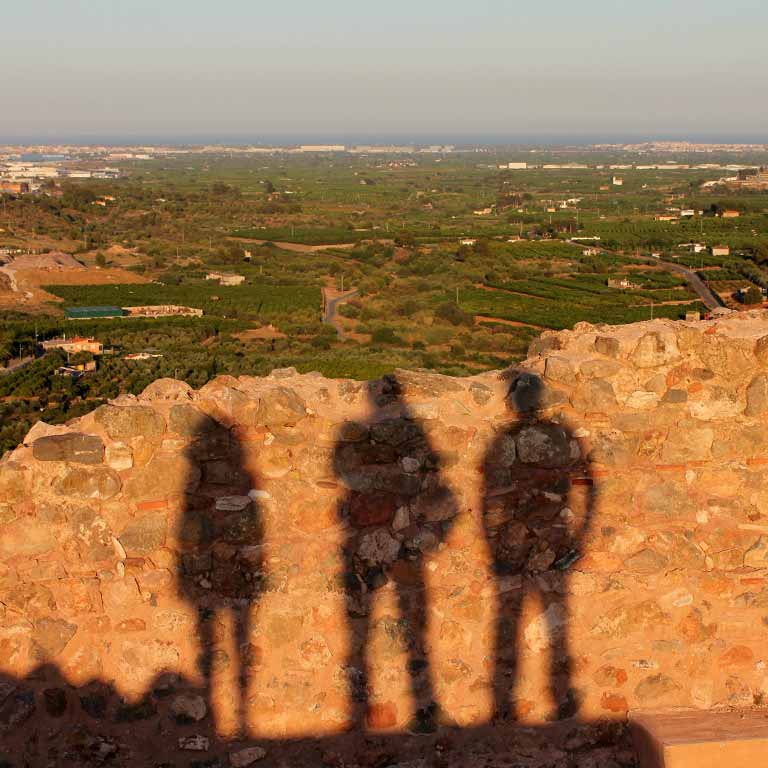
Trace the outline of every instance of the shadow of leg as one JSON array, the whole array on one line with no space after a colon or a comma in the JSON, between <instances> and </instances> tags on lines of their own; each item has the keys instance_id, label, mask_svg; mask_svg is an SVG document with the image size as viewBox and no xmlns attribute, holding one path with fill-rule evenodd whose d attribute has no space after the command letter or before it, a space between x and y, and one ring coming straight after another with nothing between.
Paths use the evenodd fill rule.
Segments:
<instances>
[{"instance_id":1,"label":"shadow of leg","mask_svg":"<svg viewBox=\"0 0 768 768\"><path fill-rule=\"evenodd\" d=\"M396 584L400 616L408 622L413 638L410 648L410 656L408 668L412 699L415 707L415 716L409 727L410 731L417 733L432 733L445 720L436 699L427 633L428 623L423 565L420 564L420 578L415 586L409 586L399 582Z\"/></svg>"},{"instance_id":2,"label":"shadow of leg","mask_svg":"<svg viewBox=\"0 0 768 768\"><path fill-rule=\"evenodd\" d=\"M550 659L549 682L551 696L556 708L554 719L559 720L568 719L574 717L578 714L580 706L579 694L572 686L572 658L570 654L568 624L567 620L568 612L566 599L562 590L559 586L557 591L552 594L558 595L554 600L550 600L546 614L550 619L548 628L550 640Z\"/></svg>"},{"instance_id":3,"label":"shadow of leg","mask_svg":"<svg viewBox=\"0 0 768 768\"><path fill-rule=\"evenodd\" d=\"M367 661L371 619L372 595L358 579L352 570L352 564L348 563L345 579L345 587L347 634L349 650L344 669L346 675L350 701L350 717L349 730L362 731L366 729L369 703L369 673Z\"/></svg>"},{"instance_id":4,"label":"shadow of leg","mask_svg":"<svg viewBox=\"0 0 768 768\"><path fill-rule=\"evenodd\" d=\"M215 618L215 613L206 607L198 606L197 636L199 645L198 662L198 669L203 681L203 695L209 712L213 713L212 669L213 665L213 625Z\"/></svg>"},{"instance_id":5,"label":"shadow of leg","mask_svg":"<svg viewBox=\"0 0 768 768\"><path fill-rule=\"evenodd\" d=\"M234 611L235 631L235 643L237 682L238 693L237 710L238 733L242 737L246 737L249 731L248 724L248 712L247 701L249 690L250 676L250 657L248 646L250 636L251 614L252 604L250 602L240 606Z\"/></svg>"},{"instance_id":6,"label":"shadow of leg","mask_svg":"<svg viewBox=\"0 0 768 768\"><path fill-rule=\"evenodd\" d=\"M493 681L494 709L492 718L493 722L515 721L519 715L515 701L520 650L519 645L519 628L523 597L523 587L519 587L500 593L498 599L498 615L496 621L496 632L494 648L495 655Z\"/></svg>"}]
</instances>

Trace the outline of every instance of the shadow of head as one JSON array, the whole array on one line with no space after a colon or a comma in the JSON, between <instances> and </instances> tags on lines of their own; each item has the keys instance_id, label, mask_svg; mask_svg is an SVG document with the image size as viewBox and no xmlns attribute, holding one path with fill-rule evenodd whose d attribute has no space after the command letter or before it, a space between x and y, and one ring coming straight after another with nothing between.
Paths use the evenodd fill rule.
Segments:
<instances>
[{"instance_id":1,"label":"shadow of head","mask_svg":"<svg viewBox=\"0 0 768 768\"><path fill-rule=\"evenodd\" d=\"M544 386L540 377L535 374L525 372L515 377L510 386L505 399L509 409L523 416L532 416L538 413L542 406L544 391Z\"/></svg>"}]
</instances>

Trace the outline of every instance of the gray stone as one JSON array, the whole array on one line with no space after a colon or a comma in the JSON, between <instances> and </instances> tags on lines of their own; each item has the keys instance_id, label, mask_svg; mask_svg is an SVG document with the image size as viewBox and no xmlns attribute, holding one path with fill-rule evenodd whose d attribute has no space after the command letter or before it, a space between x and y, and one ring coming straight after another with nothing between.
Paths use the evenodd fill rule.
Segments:
<instances>
[{"instance_id":1,"label":"gray stone","mask_svg":"<svg viewBox=\"0 0 768 768\"><path fill-rule=\"evenodd\" d=\"M682 389L670 389L663 395L662 402L670 404L678 404L687 402L688 398L687 391Z\"/></svg>"},{"instance_id":2,"label":"gray stone","mask_svg":"<svg viewBox=\"0 0 768 768\"><path fill-rule=\"evenodd\" d=\"M338 439L343 442L347 442L354 443L363 441L368 435L368 430L367 426L358 422L352 422L348 421L342 423L338 430Z\"/></svg>"},{"instance_id":3,"label":"gray stone","mask_svg":"<svg viewBox=\"0 0 768 768\"><path fill-rule=\"evenodd\" d=\"M615 338L603 336L599 336L595 338L594 346L597 352L612 358L616 358L619 356L620 348L619 341Z\"/></svg>"},{"instance_id":4,"label":"gray stone","mask_svg":"<svg viewBox=\"0 0 768 768\"><path fill-rule=\"evenodd\" d=\"M305 403L294 390L284 387L278 387L261 394L256 416L257 423L269 426L284 426L296 424L307 416Z\"/></svg>"},{"instance_id":5,"label":"gray stone","mask_svg":"<svg viewBox=\"0 0 768 768\"><path fill-rule=\"evenodd\" d=\"M754 353L759 362L764 366L768 366L768 335L767 335L760 338L756 343Z\"/></svg>"},{"instance_id":6,"label":"gray stone","mask_svg":"<svg viewBox=\"0 0 768 768\"><path fill-rule=\"evenodd\" d=\"M147 554L160 548L164 545L166 537L167 521L166 515L163 511L151 513L134 520L124 529L119 538L121 544L129 555L138 554Z\"/></svg>"},{"instance_id":7,"label":"gray stone","mask_svg":"<svg viewBox=\"0 0 768 768\"><path fill-rule=\"evenodd\" d=\"M394 562L398 557L401 547L401 543L384 529L377 529L376 531L363 535L356 553L361 560L372 566L378 566Z\"/></svg>"},{"instance_id":8,"label":"gray stone","mask_svg":"<svg viewBox=\"0 0 768 768\"><path fill-rule=\"evenodd\" d=\"M745 554L744 559L744 566L761 569L768 567L768 537L760 536Z\"/></svg>"},{"instance_id":9,"label":"gray stone","mask_svg":"<svg viewBox=\"0 0 768 768\"><path fill-rule=\"evenodd\" d=\"M80 555L85 562L98 561L109 559L115 556L114 547L112 543L112 532L106 520L94 510L87 507L82 507L69 514L71 528L79 542Z\"/></svg>"},{"instance_id":10,"label":"gray stone","mask_svg":"<svg viewBox=\"0 0 768 768\"><path fill-rule=\"evenodd\" d=\"M472 383L469 388L470 393L474 401L478 405L485 405L493 398L493 391L485 385L478 383Z\"/></svg>"},{"instance_id":11,"label":"gray stone","mask_svg":"<svg viewBox=\"0 0 768 768\"><path fill-rule=\"evenodd\" d=\"M169 429L179 435L190 437L201 437L213 431L217 428L217 422L207 414L203 413L190 404L179 404L173 406L170 411L169 418Z\"/></svg>"},{"instance_id":12,"label":"gray stone","mask_svg":"<svg viewBox=\"0 0 768 768\"><path fill-rule=\"evenodd\" d=\"M53 549L57 542L54 530L49 524L33 519L20 518L0 528L0 557L7 558L18 556L35 556L44 554Z\"/></svg>"},{"instance_id":13,"label":"gray stone","mask_svg":"<svg viewBox=\"0 0 768 768\"><path fill-rule=\"evenodd\" d=\"M510 467L515 463L517 456L515 437L509 434L502 434L495 439L490 450L487 455L487 463L491 465L496 465Z\"/></svg>"},{"instance_id":14,"label":"gray stone","mask_svg":"<svg viewBox=\"0 0 768 768\"><path fill-rule=\"evenodd\" d=\"M629 572L641 575L649 575L663 571L666 567L668 562L666 558L648 547L626 559L625 566Z\"/></svg>"},{"instance_id":15,"label":"gray stone","mask_svg":"<svg viewBox=\"0 0 768 768\"><path fill-rule=\"evenodd\" d=\"M550 352L560 350L562 347L561 339L555 334L550 332L545 332L531 342L528 349L527 356L532 357L543 356Z\"/></svg>"},{"instance_id":16,"label":"gray stone","mask_svg":"<svg viewBox=\"0 0 768 768\"><path fill-rule=\"evenodd\" d=\"M412 371L400 369L396 369L395 378L398 385L410 395L427 395L431 397L438 397L445 394L463 392L464 388L459 380L448 376L424 371Z\"/></svg>"},{"instance_id":17,"label":"gray stone","mask_svg":"<svg viewBox=\"0 0 768 768\"><path fill-rule=\"evenodd\" d=\"M73 467L65 472L54 484L54 491L61 496L88 499L110 499L121 491L121 480L115 471L110 468L104 467L81 468Z\"/></svg>"},{"instance_id":18,"label":"gray stone","mask_svg":"<svg viewBox=\"0 0 768 768\"><path fill-rule=\"evenodd\" d=\"M411 420L403 418L387 419L387 420L373 424L370 429L371 438L375 442L395 447L423 439L423 433L421 427Z\"/></svg>"},{"instance_id":19,"label":"gray stone","mask_svg":"<svg viewBox=\"0 0 768 768\"><path fill-rule=\"evenodd\" d=\"M597 359L588 360L581 364L579 371L582 376L589 378L605 379L615 376L622 368L621 364L614 360Z\"/></svg>"},{"instance_id":20,"label":"gray stone","mask_svg":"<svg viewBox=\"0 0 768 768\"><path fill-rule=\"evenodd\" d=\"M229 754L230 763L233 768L245 768L266 757L266 750L261 747L250 747L233 752Z\"/></svg>"},{"instance_id":21,"label":"gray stone","mask_svg":"<svg viewBox=\"0 0 768 768\"><path fill-rule=\"evenodd\" d=\"M196 488L201 478L201 468L195 460L185 460L177 456L154 456L146 466L133 472L125 487L125 495L133 500L144 499L160 499L177 493L190 492Z\"/></svg>"},{"instance_id":22,"label":"gray stone","mask_svg":"<svg viewBox=\"0 0 768 768\"><path fill-rule=\"evenodd\" d=\"M545 467L561 467L571 464L573 460L569 437L566 431L558 425L550 423L543 423L524 428L519 431L516 440L517 456L522 463Z\"/></svg>"},{"instance_id":23,"label":"gray stone","mask_svg":"<svg viewBox=\"0 0 768 768\"><path fill-rule=\"evenodd\" d=\"M185 693L175 697L171 703L170 708L177 722L182 724L187 723L198 722L204 719L207 713L207 706L203 697L197 694Z\"/></svg>"},{"instance_id":24,"label":"gray stone","mask_svg":"<svg viewBox=\"0 0 768 768\"><path fill-rule=\"evenodd\" d=\"M759 374L753 378L747 389L747 405L745 411L745 415L750 416L759 416L765 414L768 410L768 374Z\"/></svg>"},{"instance_id":25,"label":"gray stone","mask_svg":"<svg viewBox=\"0 0 768 768\"><path fill-rule=\"evenodd\" d=\"M670 677L663 674L657 674L645 678L635 687L635 694L639 702L644 704L653 702L671 694L675 694L682 691L682 686Z\"/></svg>"},{"instance_id":26,"label":"gray stone","mask_svg":"<svg viewBox=\"0 0 768 768\"><path fill-rule=\"evenodd\" d=\"M643 335L637 344L630 357L632 364L639 368L651 368L667 364L678 358L680 354L676 344L671 338L664 337L657 332L650 332Z\"/></svg>"},{"instance_id":27,"label":"gray stone","mask_svg":"<svg viewBox=\"0 0 768 768\"><path fill-rule=\"evenodd\" d=\"M672 464L703 460L710 458L715 432L710 428L706 427L696 428L677 427L670 430L662 448L662 462Z\"/></svg>"},{"instance_id":28,"label":"gray stone","mask_svg":"<svg viewBox=\"0 0 768 768\"><path fill-rule=\"evenodd\" d=\"M146 387L140 396L142 400L153 401L185 401L193 399L193 390L187 383L173 379L163 378L155 381Z\"/></svg>"},{"instance_id":29,"label":"gray stone","mask_svg":"<svg viewBox=\"0 0 768 768\"><path fill-rule=\"evenodd\" d=\"M576 387L570 399L575 409L584 412L603 412L615 409L617 404L615 393L611 382L596 379L583 382Z\"/></svg>"},{"instance_id":30,"label":"gray stone","mask_svg":"<svg viewBox=\"0 0 768 768\"><path fill-rule=\"evenodd\" d=\"M210 744L209 738L199 734L187 736L178 738L179 749L189 751L208 751Z\"/></svg>"},{"instance_id":31,"label":"gray stone","mask_svg":"<svg viewBox=\"0 0 768 768\"><path fill-rule=\"evenodd\" d=\"M34 646L34 654L37 660L43 662L52 660L61 653L77 632L77 626L62 619L42 618L34 621L32 637Z\"/></svg>"},{"instance_id":32,"label":"gray stone","mask_svg":"<svg viewBox=\"0 0 768 768\"><path fill-rule=\"evenodd\" d=\"M114 442L107 446L105 454L105 463L111 468L117 471L124 471L132 468L133 464L133 456L132 449L127 445L121 442Z\"/></svg>"},{"instance_id":33,"label":"gray stone","mask_svg":"<svg viewBox=\"0 0 768 768\"><path fill-rule=\"evenodd\" d=\"M104 453L104 445L102 439L96 436L79 433L67 433L59 435L54 435L38 438L33 444L33 457L39 461L65 461L86 464L98 464L103 461Z\"/></svg>"},{"instance_id":34,"label":"gray stone","mask_svg":"<svg viewBox=\"0 0 768 768\"><path fill-rule=\"evenodd\" d=\"M165 421L161 414L149 406L123 406L105 405L95 410L95 418L97 423L101 424L112 439L128 439L141 436L151 438L161 435L165 430Z\"/></svg>"},{"instance_id":35,"label":"gray stone","mask_svg":"<svg viewBox=\"0 0 768 768\"><path fill-rule=\"evenodd\" d=\"M545 368L545 378L550 381L554 381L568 384L573 383L575 376L575 371L570 360L566 358L557 356L551 356L546 359Z\"/></svg>"}]
</instances>

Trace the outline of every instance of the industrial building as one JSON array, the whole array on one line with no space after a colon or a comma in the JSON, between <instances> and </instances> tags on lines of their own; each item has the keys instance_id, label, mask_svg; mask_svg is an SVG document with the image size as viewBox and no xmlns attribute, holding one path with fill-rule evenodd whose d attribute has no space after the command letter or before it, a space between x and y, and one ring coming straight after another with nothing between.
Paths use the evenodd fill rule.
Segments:
<instances>
[{"instance_id":1,"label":"industrial building","mask_svg":"<svg viewBox=\"0 0 768 768\"><path fill-rule=\"evenodd\" d=\"M84 306L82 307L69 307L65 308L65 315L67 319L82 319L105 318L121 317L127 314L122 308L114 306Z\"/></svg>"}]
</instances>

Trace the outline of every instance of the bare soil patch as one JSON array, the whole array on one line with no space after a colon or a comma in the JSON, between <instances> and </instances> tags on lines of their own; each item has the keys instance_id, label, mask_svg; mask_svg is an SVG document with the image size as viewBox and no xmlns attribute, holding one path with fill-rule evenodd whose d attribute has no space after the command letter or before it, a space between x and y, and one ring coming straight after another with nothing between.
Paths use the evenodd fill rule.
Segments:
<instances>
[{"instance_id":1,"label":"bare soil patch","mask_svg":"<svg viewBox=\"0 0 768 768\"><path fill-rule=\"evenodd\" d=\"M281 338L285 338L287 336L272 325L269 325L258 328L250 329L234 335L233 337L245 342L269 340Z\"/></svg>"}]
</instances>

